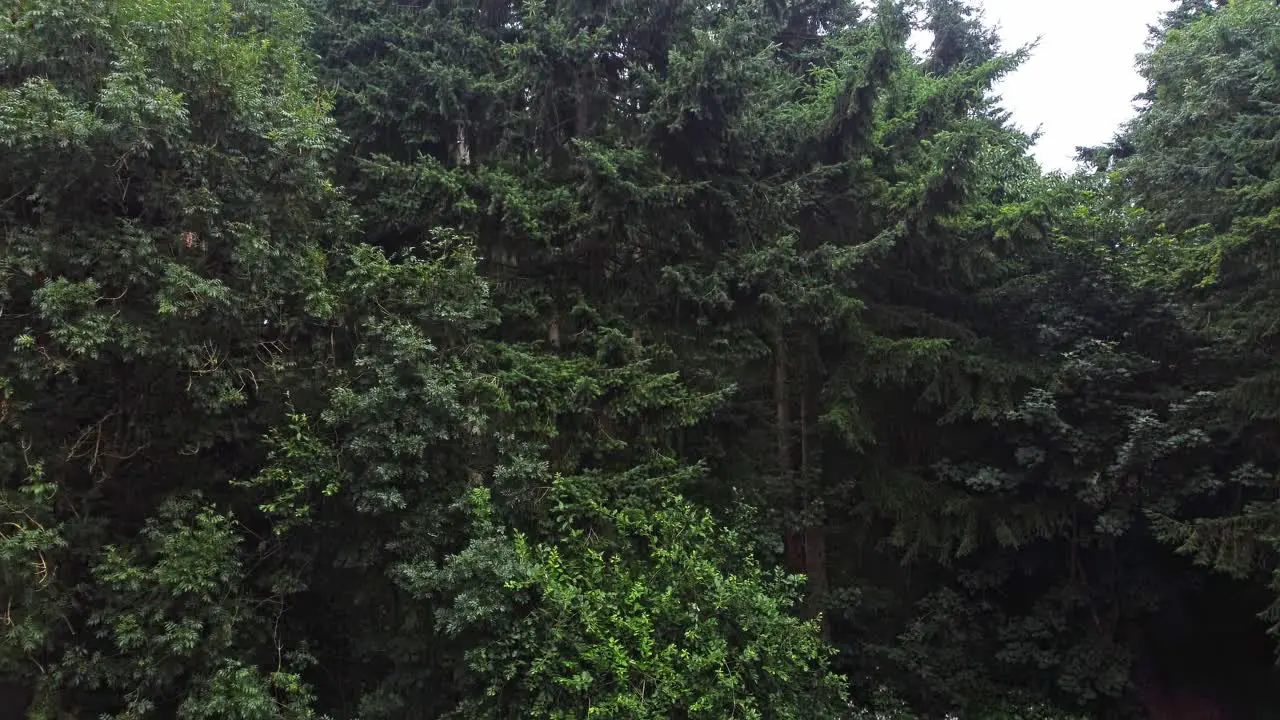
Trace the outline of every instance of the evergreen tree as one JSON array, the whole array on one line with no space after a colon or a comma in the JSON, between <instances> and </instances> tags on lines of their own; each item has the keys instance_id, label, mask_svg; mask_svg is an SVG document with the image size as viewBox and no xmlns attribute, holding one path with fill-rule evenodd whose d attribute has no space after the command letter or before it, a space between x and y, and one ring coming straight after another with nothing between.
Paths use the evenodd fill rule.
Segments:
<instances>
[{"instance_id":1,"label":"evergreen tree","mask_svg":"<svg viewBox=\"0 0 1280 720\"><path fill-rule=\"evenodd\" d=\"M1268 1L1180 2L1152 32L1143 112L1107 146L1081 149L1079 176L1044 175L991 88L1031 50L1006 51L971 3L824 0L587 2L296 0L0 0L0 483L0 703L32 718L1039 718L1267 714L1273 643L1253 616L1280 592L1275 494L1275 280L1278 9ZM922 58L906 45L914 28L934 37Z\"/></svg>"},{"instance_id":2,"label":"evergreen tree","mask_svg":"<svg viewBox=\"0 0 1280 720\"><path fill-rule=\"evenodd\" d=\"M350 243L358 223L329 179L327 161L338 138L300 50L308 29L303 9L282 3L225 5L137 0L70 15L54 2L8 11L2 126L7 149L4 312L13 354L6 357L3 569L7 599L4 672L34 716L199 717L438 716L484 705L475 693L502 680L471 663L474 653L507 637L520 616L495 615L494 601L551 547L590 564L594 534L572 533L545 509L558 498L540 497L557 476L600 478L656 457L670 431L692 422L718 395L687 391L626 336L604 327L570 355L518 336L497 344L484 336L499 318L475 269L471 240L432 223L375 246ZM746 637L740 652L762 656L760 669L722 686L709 710L737 705L775 714L797 704L769 686L773 672L815 683L789 686L820 707L819 691L835 701L837 677L815 673L825 654L810 631L782 614L786 589L756 571L731 583L734 638L706 635L708 659ZM486 555L480 568L467 564L485 544L460 502L479 485L503 499L499 530L514 522L540 545ZM695 711L712 691L649 662L645 669L668 679L658 685L645 673L621 677L620 697L644 697L658 715ZM583 592L612 592L619 582L671 583L646 553L627 567L597 567ZM716 532L670 490L657 494L652 511L668 506L673 526L633 526L642 533ZM549 634L560 622L552 593L522 594L525 633ZM578 680L580 692L511 710L557 718L598 696ZM655 640L679 638L681 614L654 620ZM687 571L711 578L729 560L721 549ZM609 522L610 497L592 506Z\"/></svg>"},{"instance_id":3,"label":"evergreen tree","mask_svg":"<svg viewBox=\"0 0 1280 720\"><path fill-rule=\"evenodd\" d=\"M1276 510L1271 501L1277 462L1272 442L1277 418L1274 319L1278 311L1273 249L1280 195L1276 194L1280 160L1275 151L1279 120L1280 80L1275 75L1280 10L1273 2L1256 1L1229 3L1212 12L1204 11L1167 30L1142 66L1151 88L1152 104L1130 130L1137 153L1122 168L1133 199L1145 209L1139 250L1149 272L1182 299L1189 320L1216 337L1211 373L1200 379L1206 389L1217 391L1215 423L1236 499L1213 510L1217 517L1188 524L1160 516L1165 533L1202 562L1244 577L1274 571Z\"/></svg>"},{"instance_id":4,"label":"evergreen tree","mask_svg":"<svg viewBox=\"0 0 1280 720\"><path fill-rule=\"evenodd\" d=\"M308 30L304 8L279 2L267 18L264 7L178 1L7 2L0 13L0 136L5 172L0 181L0 327L3 415L0 574L6 598L0 672L27 691L10 709L31 705L30 716L302 717L309 714L303 646L280 634L276 618L293 592L275 557L276 543L250 539L264 529L229 483L253 473L263 431L283 418L291 389L307 387L314 321L334 314L322 244L343 236L350 221L324 169L334 133L326 99L312 79L300 47Z\"/></svg>"}]
</instances>

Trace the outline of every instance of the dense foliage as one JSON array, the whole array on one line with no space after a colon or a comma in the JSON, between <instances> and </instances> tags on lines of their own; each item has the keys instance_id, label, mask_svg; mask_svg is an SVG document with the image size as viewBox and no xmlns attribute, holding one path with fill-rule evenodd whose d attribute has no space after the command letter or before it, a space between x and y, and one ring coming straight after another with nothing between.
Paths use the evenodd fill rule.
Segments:
<instances>
[{"instance_id":1,"label":"dense foliage","mask_svg":"<svg viewBox=\"0 0 1280 720\"><path fill-rule=\"evenodd\" d=\"M31 720L497 718L1013 719L1269 717L1278 710L1273 646L1280 629L1280 365L1280 267L1280 9L1271 0L1182 1L1163 18L1138 65L1149 83L1139 115L1108 146L1082 149L1076 175L1044 174L991 88L1022 61L965 1L748 0L703 4L674 0L0 0L0 707Z\"/></svg>"}]
</instances>

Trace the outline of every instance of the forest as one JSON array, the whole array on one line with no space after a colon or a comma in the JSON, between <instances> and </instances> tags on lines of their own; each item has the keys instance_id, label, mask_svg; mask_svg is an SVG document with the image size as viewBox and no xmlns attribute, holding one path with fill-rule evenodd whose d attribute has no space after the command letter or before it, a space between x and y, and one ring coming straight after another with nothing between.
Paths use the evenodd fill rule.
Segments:
<instances>
[{"instance_id":1,"label":"forest","mask_svg":"<svg viewBox=\"0 0 1280 720\"><path fill-rule=\"evenodd\" d=\"M996 85L1036 51L1004 45L994 24L961 0L0 0L0 717L30 720L1233 720L1280 716L1280 8L1273 0L1171 0L1136 63L1146 86L1135 117L1103 146L1081 147L1075 172L1045 171L1030 153L1037 136L1013 123Z\"/></svg>"}]
</instances>

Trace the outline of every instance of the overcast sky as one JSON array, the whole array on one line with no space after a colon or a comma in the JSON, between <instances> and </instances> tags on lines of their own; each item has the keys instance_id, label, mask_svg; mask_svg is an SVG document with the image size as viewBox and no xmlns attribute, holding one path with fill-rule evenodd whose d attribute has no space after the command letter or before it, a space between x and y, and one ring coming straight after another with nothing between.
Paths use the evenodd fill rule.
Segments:
<instances>
[{"instance_id":1,"label":"overcast sky","mask_svg":"<svg viewBox=\"0 0 1280 720\"><path fill-rule=\"evenodd\" d=\"M1143 51L1148 26L1174 4L1169 0L981 0L987 23L998 25L1006 48L1012 49L1042 37L1031 59L996 88L1019 126L1028 131L1040 126L1043 134L1033 152L1046 169L1071 169L1075 146L1096 144L1109 140L1119 125L1133 115L1132 98L1145 88L1134 68L1134 56Z\"/></svg>"}]
</instances>

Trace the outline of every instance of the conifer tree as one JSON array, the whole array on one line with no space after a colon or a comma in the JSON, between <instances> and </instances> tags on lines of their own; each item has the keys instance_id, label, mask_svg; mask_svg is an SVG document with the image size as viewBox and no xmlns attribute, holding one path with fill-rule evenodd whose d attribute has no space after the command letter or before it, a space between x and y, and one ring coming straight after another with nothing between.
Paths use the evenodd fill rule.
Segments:
<instances>
[{"instance_id":1,"label":"conifer tree","mask_svg":"<svg viewBox=\"0 0 1280 720\"><path fill-rule=\"evenodd\" d=\"M1044 175L992 89L1031 49L1006 49L972 3L820 0L549 2L425 0L0 0L0 705L34 718L979 718L1157 717L1176 706L1197 714L1267 711L1272 646L1252 615L1277 596L1275 281L1278 11L1270 0L1179 3L1156 28L1141 67L1150 84L1140 116L1105 147L1082 149L1079 176ZM916 28L934 39L918 56L907 43Z\"/></svg>"},{"instance_id":2,"label":"conifer tree","mask_svg":"<svg viewBox=\"0 0 1280 720\"><path fill-rule=\"evenodd\" d=\"M1280 120L1275 104L1280 98L1280 82L1275 75L1280 7L1259 0L1230 3L1198 12L1166 30L1142 66L1150 86L1151 104L1128 132L1137 151L1121 168L1130 196L1145 209L1139 252L1147 271L1182 300L1189 320L1216 338L1210 373L1195 380L1217 395L1212 418L1236 500L1222 516L1187 524L1163 515L1158 517L1165 534L1198 560L1244 578L1275 571L1274 537L1278 514L1271 500L1278 460L1271 442L1280 413L1276 388L1274 319L1278 311L1273 249L1280 200L1276 179L1280 161L1275 152Z\"/></svg>"},{"instance_id":3,"label":"conifer tree","mask_svg":"<svg viewBox=\"0 0 1280 720\"><path fill-rule=\"evenodd\" d=\"M343 236L349 218L324 169L335 130L300 48L308 30L304 8L287 2L267 8L175 0L70 3L5 2L0 14L0 144L5 170L0 182L0 384L2 400L0 573L5 608L0 673L25 690L7 709L37 717L305 717L310 711L301 645L282 635L276 619L292 593L273 558L276 543L253 540L252 508L228 484L252 474L264 430L284 418L291 389L307 387L312 320L334 313L322 243Z\"/></svg>"}]
</instances>

